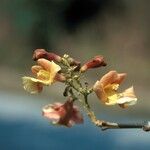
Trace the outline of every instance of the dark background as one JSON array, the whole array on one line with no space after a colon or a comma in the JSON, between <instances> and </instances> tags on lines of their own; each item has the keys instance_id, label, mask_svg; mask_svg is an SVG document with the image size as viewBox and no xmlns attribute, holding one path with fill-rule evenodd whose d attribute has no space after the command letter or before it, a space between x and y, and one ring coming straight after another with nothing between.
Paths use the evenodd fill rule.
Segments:
<instances>
[{"instance_id":1,"label":"dark background","mask_svg":"<svg viewBox=\"0 0 150 150\"><path fill-rule=\"evenodd\" d=\"M31 149L39 150L43 149L45 150L74 149L85 149L87 150L105 148L106 149L137 149L150 148L149 140L150 135L139 130L119 130L102 132L99 128L94 127L86 117L84 125L74 127L70 129L53 127L41 116L41 108L46 104L55 101L64 101L62 95L63 89L63 85L55 84L54 86L46 88L42 94L38 95L30 95L23 90L22 85L21 77L30 74L30 68L34 63L31 58L34 50L38 48L43 48L61 55L66 53L84 62L94 56L99 54L104 56L108 64L106 68L88 71L87 79L91 85L104 74L110 70L116 70L119 72L126 72L128 76L121 88L121 90L133 85L138 99L137 105L124 110L117 106L107 107L99 103L95 95L91 96L90 102L98 117L111 121L132 122L150 120L150 108L149 96L150 72L149 67L150 63L149 59L150 37L150 2L147 0L57 0L15 0L11 1L7 0L1 0L0 3L0 109L0 150L8 150L12 149L21 150Z\"/></svg>"}]
</instances>

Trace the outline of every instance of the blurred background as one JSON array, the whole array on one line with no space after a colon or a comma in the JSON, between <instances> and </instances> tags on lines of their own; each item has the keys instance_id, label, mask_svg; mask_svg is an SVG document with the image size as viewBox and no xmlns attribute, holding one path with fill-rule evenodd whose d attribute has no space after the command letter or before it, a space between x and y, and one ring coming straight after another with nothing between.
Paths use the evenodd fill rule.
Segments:
<instances>
[{"instance_id":1,"label":"blurred background","mask_svg":"<svg viewBox=\"0 0 150 150\"><path fill-rule=\"evenodd\" d=\"M117 106L110 107L106 106L99 102L94 94L90 98L90 102L98 117L106 120L124 122L141 122L146 120L150 120L150 104L149 99L150 95L149 91L150 77L149 60L150 54L149 50L150 46L149 38L150 40L150 1L146 0L54 0L15 0L11 1L7 0L1 0L0 3L0 150L31 150L63 150L77 150L84 149L89 150L102 148L115 150L120 149L124 150L129 149L149 149L150 145L149 141L150 137L150 133L146 133L140 130L133 129L131 130L111 130L104 132L93 126L84 113L85 119L84 125L75 126L69 129L62 127L58 128L50 125L48 121L41 116L41 110L44 105L56 101L65 101L62 95L63 89L63 85L57 83L53 86L46 88L40 95L31 95L23 90L22 85L21 77L27 75L31 75L30 68L35 62L31 60L33 51L38 48L43 48L49 51L62 55L66 53L75 58L84 62L96 55L103 55L108 65L107 67L89 71L86 76L91 86L104 74L111 70L116 70L119 72L126 72L128 75L124 83L121 87L122 90L134 84L135 91L139 101L136 106L126 109L122 109Z\"/></svg>"}]
</instances>

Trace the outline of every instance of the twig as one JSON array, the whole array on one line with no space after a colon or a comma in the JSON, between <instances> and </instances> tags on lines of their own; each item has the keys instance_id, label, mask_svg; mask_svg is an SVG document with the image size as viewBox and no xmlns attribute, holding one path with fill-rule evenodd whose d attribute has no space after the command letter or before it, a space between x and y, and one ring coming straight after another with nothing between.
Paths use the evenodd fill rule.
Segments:
<instances>
[{"instance_id":1,"label":"twig","mask_svg":"<svg viewBox=\"0 0 150 150\"><path fill-rule=\"evenodd\" d=\"M77 92L81 94L83 97L83 99L79 101L81 102L83 106L86 110L88 116L91 120L96 126L101 128L103 132L104 131L110 129L134 129L132 128L138 129L136 128L143 129L145 131L150 131L150 121L145 122L141 123L121 123L109 122L102 120L98 120L95 115L93 111L92 111L88 102L88 95L93 92L93 91L92 87L91 89L84 88L79 80L80 76L79 74L78 77L79 78L73 78L73 76L72 72L69 72L70 75L69 78L66 82L67 86L68 84L68 88L70 87L72 88L70 92L70 93L74 100L78 99L80 98L76 97L72 90L73 89ZM73 83L76 82L78 86L77 86ZM70 67L67 62L65 65L67 64L70 69Z\"/></svg>"},{"instance_id":2,"label":"twig","mask_svg":"<svg viewBox=\"0 0 150 150\"><path fill-rule=\"evenodd\" d=\"M138 129L136 128L143 129L145 131L150 131L150 121L145 122L141 123L119 123L109 122L102 120L98 120L95 115L93 111L91 111L87 106L86 109L88 111L88 115L91 120L97 127L101 127L102 131L104 131L108 129L134 129L132 128Z\"/></svg>"}]
</instances>

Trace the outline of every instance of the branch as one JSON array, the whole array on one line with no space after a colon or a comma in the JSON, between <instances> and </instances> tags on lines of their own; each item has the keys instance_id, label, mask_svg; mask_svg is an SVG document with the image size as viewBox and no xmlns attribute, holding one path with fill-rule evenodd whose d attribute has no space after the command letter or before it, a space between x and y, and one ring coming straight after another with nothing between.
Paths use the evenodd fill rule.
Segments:
<instances>
[{"instance_id":1,"label":"branch","mask_svg":"<svg viewBox=\"0 0 150 150\"><path fill-rule=\"evenodd\" d=\"M72 70L70 65L66 58L70 57L68 56L64 56L62 63L68 68L67 71L69 73L68 80L66 80L66 84L68 85L67 89L71 87L77 92L81 94L83 96L83 100L80 100L83 106L86 110L88 116L91 120L96 126L101 128L103 132L104 131L110 129L131 129L136 128L143 129L145 131L150 131L150 121L145 122L141 123L121 123L109 122L102 120L98 120L95 115L93 111L92 112L89 104L88 101L88 95L92 93L93 91L93 89L84 88L79 80L81 74L76 75L77 77L78 78L74 78L73 74L73 70ZM76 100L80 98L76 97L71 88L69 91L73 99ZM76 82L78 86L77 86L73 83Z\"/></svg>"},{"instance_id":2,"label":"branch","mask_svg":"<svg viewBox=\"0 0 150 150\"><path fill-rule=\"evenodd\" d=\"M132 123L128 124L128 123L125 124L121 123L117 123L103 122L101 127L103 131L109 129L134 129L132 128L138 129L136 128L143 129L145 131L150 131L150 123L148 120L147 122L139 123L135 123L137 124Z\"/></svg>"},{"instance_id":3,"label":"branch","mask_svg":"<svg viewBox=\"0 0 150 150\"><path fill-rule=\"evenodd\" d=\"M109 122L102 120L98 120L95 115L93 111L90 110L90 108L85 106L86 108L87 113L92 122L98 127L101 127L102 131L104 131L108 129L131 129L135 128L138 129L136 128L143 129L145 131L150 131L150 121L148 121L141 123L119 123Z\"/></svg>"}]
</instances>

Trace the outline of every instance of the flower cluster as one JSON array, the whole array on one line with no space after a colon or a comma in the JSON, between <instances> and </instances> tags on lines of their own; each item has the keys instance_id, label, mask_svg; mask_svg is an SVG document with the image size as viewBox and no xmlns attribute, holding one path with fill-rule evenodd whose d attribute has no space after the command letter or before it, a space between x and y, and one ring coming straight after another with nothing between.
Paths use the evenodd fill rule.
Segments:
<instances>
[{"instance_id":1,"label":"flower cluster","mask_svg":"<svg viewBox=\"0 0 150 150\"><path fill-rule=\"evenodd\" d=\"M31 67L31 70L33 74L33 77L24 76L22 79L23 81L23 86L26 91L32 94L38 93L42 91L44 86L49 86L56 82L61 82L65 84L64 96L68 99L63 103L57 102L53 104L49 104L44 107L42 111L43 116L52 121L52 123L69 127L73 126L74 124L78 124L83 123L83 117L80 112L78 107L73 104L77 101L81 102L82 106L86 108L88 116L91 118L92 122L98 125L98 121L95 116L93 111L91 111L90 106L88 102L88 94L95 93L100 101L106 105L118 105L123 108L136 104L137 99L134 92L133 86L132 86L121 92L118 91L120 85L126 77L126 73L118 73L114 70L110 71L100 78L94 85L89 88L87 84L83 85L81 79L83 79L83 74L87 72L90 69L92 69L106 66L107 65L102 55L96 56L82 65L81 63L68 55L60 56L54 53L50 53L43 49L36 49L33 54L33 59L37 64Z\"/></svg>"}]
</instances>

